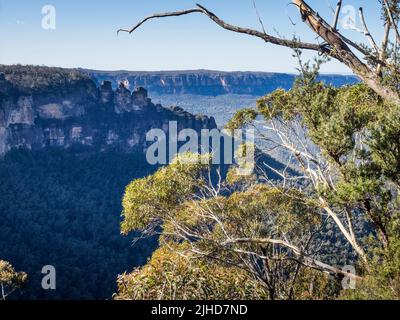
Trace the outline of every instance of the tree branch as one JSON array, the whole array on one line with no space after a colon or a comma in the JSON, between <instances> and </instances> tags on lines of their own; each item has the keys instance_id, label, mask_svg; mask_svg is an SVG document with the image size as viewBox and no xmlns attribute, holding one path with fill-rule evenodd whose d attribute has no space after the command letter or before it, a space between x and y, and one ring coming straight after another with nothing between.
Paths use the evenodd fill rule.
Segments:
<instances>
[{"instance_id":1,"label":"tree branch","mask_svg":"<svg viewBox=\"0 0 400 320\"><path fill-rule=\"evenodd\" d=\"M360 77L362 81L384 99L390 103L400 105L400 95L395 91L382 84L379 77L351 51L342 35L336 31L324 20L303 0L291 0L299 9L300 13L305 21L315 33L325 40L332 47L330 55L343 63L351 69L354 73Z\"/></svg>"},{"instance_id":2,"label":"tree branch","mask_svg":"<svg viewBox=\"0 0 400 320\"><path fill-rule=\"evenodd\" d=\"M399 30L392 13L388 2L387 0L383 0L384 5L386 9L389 20L392 26L395 31L397 39L397 41L399 41L400 43L400 34Z\"/></svg>"},{"instance_id":3,"label":"tree branch","mask_svg":"<svg viewBox=\"0 0 400 320\"><path fill-rule=\"evenodd\" d=\"M163 13L160 13L154 14L145 18L132 28L128 29L119 29L116 34L119 34L119 32L126 32L130 34L131 34L149 20L157 18L169 17L173 17L191 14L192 13L202 13L204 12L200 9L196 8L195 9L191 9L179 11Z\"/></svg>"},{"instance_id":4,"label":"tree branch","mask_svg":"<svg viewBox=\"0 0 400 320\"><path fill-rule=\"evenodd\" d=\"M367 26L364 15L363 8L361 7L360 6L359 11L360 19L362 23L364 31L364 35L366 36L370 43L373 49L375 50L376 54L379 54L379 49Z\"/></svg>"},{"instance_id":5,"label":"tree branch","mask_svg":"<svg viewBox=\"0 0 400 320\"><path fill-rule=\"evenodd\" d=\"M234 25L228 24L213 13L201 5L197 4L197 8L180 11L161 13L154 14L145 18L132 28L128 29L119 29L116 33L123 32L132 33L140 27L146 22L152 19L168 17L172 17L186 15L194 13L200 13L205 15L221 27L225 29L233 32L245 34L256 37L260 38L266 42L286 47L304 49L318 51L327 51L323 47L317 44L307 43L299 41L293 40L288 40L272 36L264 32L262 32L252 29L239 27Z\"/></svg>"},{"instance_id":6,"label":"tree branch","mask_svg":"<svg viewBox=\"0 0 400 320\"><path fill-rule=\"evenodd\" d=\"M252 0L254 9L258 18L259 22L264 33L265 34L266 34L266 30L260 14L257 7L256 2L255 0Z\"/></svg>"},{"instance_id":7,"label":"tree branch","mask_svg":"<svg viewBox=\"0 0 400 320\"><path fill-rule=\"evenodd\" d=\"M392 89L382 84L379 76L364 63L351 50L348 44L365 54L365 58L372 58L378 63L385 65L385 63L374 57L353 42L343 36L333 28L324 20L303 0L292 0L292 3L297 6L303 19L318 36L325 40L326 44L322 45L303 42L295 40L288 40L270 35L253 29L244 28L229 24L201 5L197 4L197 8L187 10L155 14L147 17L130 29L121 29L117 32L127 32L131 34L147 21L153 19L158 18L187 15L194 13L200 13L205 15L221 27L225 29L233 32L245 34L263 39L266 42L285 47L311 50L326 54L338 60L343 63L348 67L368 86L384 99L391 103L400 105L400 97L398 93ZM393 24L393 26L398 34L398 29ZM393 16L390 14L391 20L394 20Z\"/></svg>"},{"instance_id":8,"label":"tree branch","mask_svg":"<svg viewBox=\"0 0 400 320\"><path fill-rule=\"evenodd\" d=\"M384 37L383 38L379 56L379 58L381 61L385 61L386 59L386 54L387 48L389 41L390 32L391 28L390 22L386 22L385 27ZM382 70L383 64L381 63L380 62L377 69L377 73L379 77L382 77Z\"/></svg>"},{"instance_id":9,"label":"tree branch","mask_svg":"<svg viewBox=\"0 0 400 320\"><path fill-rule=\"evenodd\" d=\"M257 244L273 244L280 245L291 250L294 254L300 258L300 260L295 260L299 263L304 265L304 266L319 270L337 276L345 276L353 278L358 280L362 279L361 277L356 275L350 274L339 269L317 260L304 254L300 249L293 245L289 243L282 240L265 238L256 239L250 238L240 238L226 241L223 245L226 246L234 244L244 244L248 243Z\"/></svg>"},{"instance_id":10,"label":"tree branch","mask_svg":"<svg viewBox=\"0 0 400 320\"><path fill-rule=\"evenodd\" d=\"M334 18L332 27L333 27L334 30L337 30L337 26L339 19L341 9L343 0L338 0L337 4Z\"/></svg>"}]
</instances>

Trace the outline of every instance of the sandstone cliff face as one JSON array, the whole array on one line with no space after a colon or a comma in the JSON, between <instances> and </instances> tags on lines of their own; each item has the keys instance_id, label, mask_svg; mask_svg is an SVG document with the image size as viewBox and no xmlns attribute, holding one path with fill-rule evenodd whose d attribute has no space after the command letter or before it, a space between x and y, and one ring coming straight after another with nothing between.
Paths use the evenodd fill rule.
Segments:
<instances>
[{"instance_id":1,"label":"sandstone cliff face","mask_svg":"<svg viewBox=\"0 0 400 320\"><path fill-rule=\"evenodd\" d=\"M122 84L114 91L110 82L106 81L99 87L87 76L76 71L41 67L0 66L0 155L4 155L8 151L14 148L40 149L49 146L67 148L94 148L101 151L113 149L125 152L143 152L148 146L146 139L146 133L153 128L168 128L168 121L178 121L178 129L191 128L199 131L203 128L216 128L215 119L206 117L197 117L186 112L181 109L169 109L153 104L147 95L147 91L143 88L139 88L131 92Z\"/></svg>"},{"instance_id":2,"label":"sandstone cliff face","mask_svg":"<svg viewBox=\"0 0 400 320\"><path fill-rule=\"evenodd\" d=\"M114 71L115 72L89 70L88 73L92 76L94 80L100 83L105 80L112 80L114 87L119 81L128 80L131 85L135 87L142 86L148 89L151 94L165 95L176 94L188 94L210 96L215 96L229 94L236 94L262 96L279 88L290 89L295 79L295 75L291 74L258 72L223 72L203 70L193 71L144 72ZM354 76L332 75L321 75L321 80L327 83L337 86L356 83L359 80Z\"/></svg>"}]
</instances>

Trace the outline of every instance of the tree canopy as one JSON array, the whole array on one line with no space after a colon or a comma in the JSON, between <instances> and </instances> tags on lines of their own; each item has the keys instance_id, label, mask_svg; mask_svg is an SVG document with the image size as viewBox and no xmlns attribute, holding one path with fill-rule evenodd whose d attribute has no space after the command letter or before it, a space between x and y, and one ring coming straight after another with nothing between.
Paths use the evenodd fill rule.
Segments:
<instances>
[{"instance_id":1,"label":"tree canopy","mask_svg":"<svg viewBox=\"0 0 400 320\"><path fill-rule=\"evenodd\" d=\"M218 175L218 168L185 160L185 155L178 157L173 163L149 177L134 181L127 187L123 203L123 233L139 229L160 236L160 249L147 266L121 278L135 284L151 272L150 277L160 277L159 284L151 288L161 295L163 291L162 283L166 280L161 270L150 269L151 265L167 259L179 265L181 259L209 264L210 269L216 264L220 267L232 266L238 270L244 270L251 284L255 281L265 293L258 298L281 299L311 298L330 299L340 297L399 298L399 189L400 129L399 105L390 103L364 84L335 88L317 81L320 60L314 64L301 62L301 52L296 50L294 55L300 58L301 76L290 91L278 90L259 100L256 108L239 111L227 125L227 129L252 128L257 132L256 145L263 152L278 148L288 154L288 162L281 171L275 170L280 179L272 179L266 174L267 164L259 163L253 175L241 177L233 166L225 179ZM349 279L358 285L354 292L340 285ZM200 289L196 298L211 298L213 294ZM119 285L120 297L126 297L126 289ZM181 277L180 273L167 280L172 283ZM349 265L355 269L350 275L346 270ZM225 285L231 283L227 272ZM215 169L219 178L212 179ZM192 160L201 156L187 155Z\"/></svg>"},{"instance_id":2,"label":"tree canopy","mask_svg":"<svg viewBox=\"0 0 400 320\"><path fill-rule=\"evenodd\" d=\"M8 262L0 260L0 280L1 296L1 300L6 300L6 298L19 288L26 282L27 278L27 274L24 272L16 272L12 265Z\"/></svg>"}]
</instances>

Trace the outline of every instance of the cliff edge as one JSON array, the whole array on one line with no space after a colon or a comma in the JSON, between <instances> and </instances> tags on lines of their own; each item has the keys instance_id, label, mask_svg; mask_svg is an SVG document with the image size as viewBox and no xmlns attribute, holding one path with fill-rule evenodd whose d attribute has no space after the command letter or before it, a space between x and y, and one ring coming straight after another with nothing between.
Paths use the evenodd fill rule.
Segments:
<instances>
[{"instance_id":1,"label":"cliff edge","mask_svg":"<svg viewBox=\"0 0 400 320\"><path fill-rule=\"evenodd\" d=\"M191 114L178 107L165 108L159 104L154 104L148 96L146 89L138 87L132 92L122 83L114 90L110 81L105 81L99 86L86 74L80 70L29 66L0 66L0 156L15 148L40 149L48 146L65 148L78 147L87 147L102 151L113 149L125 152L143 152L147 149L146 133L153 128L159 128L167 131L169 121L177 121L178 129L189 128L199 131L203 128L216 129L216 124L214 118Z\"/></svg>"}]
</instances>

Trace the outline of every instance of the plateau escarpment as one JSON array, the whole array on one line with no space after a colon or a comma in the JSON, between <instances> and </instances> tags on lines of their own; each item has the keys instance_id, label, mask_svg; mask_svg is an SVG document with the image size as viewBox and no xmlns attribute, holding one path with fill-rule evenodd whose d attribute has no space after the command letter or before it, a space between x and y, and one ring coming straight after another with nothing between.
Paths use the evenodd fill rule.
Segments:
<instances>
[{"instance_id":1,"label":"plateau escarpment","mask_svg":"<svg viewBox=\"0 0 400 320\"><path fill-rule=\"evenodd\" d=\"M67 148L78 147L93 148L100 151L115 150L126 152L143 152L148 146L146 139L146 133L153 128L159 128L167 131L169 121L177 121L178 129L189 128L199 131L203 128L216 128L215 119L202 116L195 116L178 107L170 108L165 108L158 104L152 103L144 87L139 87L132 92L122 83L114 90L110 81L105 81L99 86L87 75L76 70L69 70L57 68L12 66L0 66L0 156L15 148L24 148L35 150L49 146Z\"/></svg>"},{"instance_id":2,"label":"plateau escarpment","mask_svg":"<svg viewBox=\"0 0 400 320\"><path fill-rule=\"evenodd\" d=\"M291 89L296 78L295 74L259 72L227 72L204 70L180 71L160 71L154 72L132 71L107 71L85 70L99 86L104 81L111 81L113 88L117 88L120 81L127 80L132 87L143 86L148 90L154 101L170 105L179 105L189 112L204 114L214 117L219 126L224 126L233 116L237 110L255 106L258 99L263 96L270 93L279 88L287 90ZM320 80L328 84L338 87L345 85L349 85L359 82L357 76L349 75L321 74Z\"/></svg>"},{"instance_id":3,"label":"plateau escarpment","mask_svg":"<svg viewBox=\"0 0 400 320\"><path fill-rule=\"evenodd\" d=\"M262 96L271 92L279 88L290 89L296 79L296 75L292 74L260 72L226 72L205 70L183 71L145 72L135 71L104 71L86 70L94 79L100 83L105 80L112 80L114 87L119 81L127 79L132 86L143 86L147 88L151 94L164 95L192 95L215 96L231 94L244 95ZM348 75L338 75L324 74L320 76L320 80L335 86L341 86L347 84L353 84L359 81L356 76Z\"/></svg>"}]
</instances>

